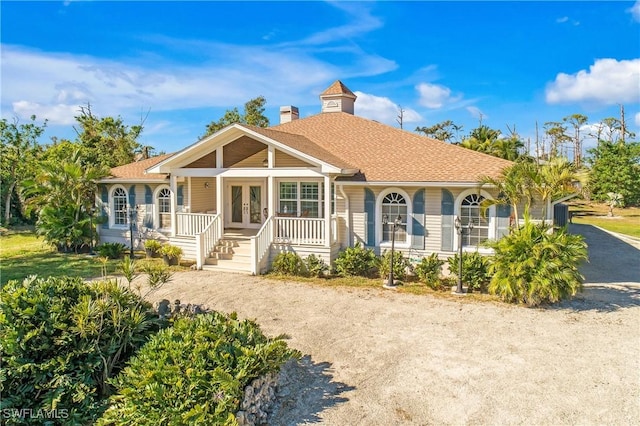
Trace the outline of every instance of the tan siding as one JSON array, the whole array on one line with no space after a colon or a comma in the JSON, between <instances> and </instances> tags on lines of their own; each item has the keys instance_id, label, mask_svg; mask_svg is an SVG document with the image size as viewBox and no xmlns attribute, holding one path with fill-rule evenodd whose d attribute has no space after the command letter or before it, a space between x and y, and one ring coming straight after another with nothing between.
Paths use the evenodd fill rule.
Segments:
<instances>
[{"instance_id":1,"label":"tan siding","mask_svg":"<svg viewBox=\"0 0 640 426\"><path fill-rule=\"evenodd\" d=\"M275 151L275 167L311 167L313 166L304 161L290 155L281 151Z\"/></svg>"},{"instance_id":2,"label":"tan siding","mask_svg":"<svg viewBox=\"0 0 640 426\"><path fill-rule=\"evenodd\" d=\"M197 160L184 167L186 168L216 168L216 151L212 151L214 152L209 153Z\"/></svg>"},{"instance_id":3,"label":"tan siding","mask_svg":"<svg viewBox=\"0 0 640 426\"><path fill-rule=\"evenodd\" d=\"M345 187L345 193L348 195L350 202L351 220L353 229L352 230L353 237L352 240L354 244L358 242L362 244L366 243L366 215L364 209L364 187Z\"/></svg>"},{"instance_id":4,"label":"tan siding","mask_svg":"<svg viewBox=\"0 0 640 426\"><path fill-rule=\"evenodd\" d=\"M263 161L267 159L267 149L265 148L257 153L250 156L240 161L232 166L232 168L264 168Z\"/></svg>"},{"instance_id":5,"label":"tan siding","mask_svg":"<svg viewBox=\"0 0 640 426\"><path fill-rule=\"evenodd\" d=\"M241 161L267 148L266 145L247 136L243 136L238 139L223 147L223 168L229 168Z\"/></svg>"},{"instance_id":6,"label":"tan siding","mask_svg":"<svg viewBox=\"0 0 640 426\"><path fill-rule=\"evenodd\" d=\"M216 210L216 178L199 177L191 178L191 206L190 213L204 213L210 211ZM209 188L205 188L205 183L209 182ZM185 198L185 204L187 201Z\"/></svg>"},{"instance_id":7,"label":"tan siding","mask_svg":"<svg viewBox=\"0 0 640 426\"><path fill-rule=\"evenodd\" d=\"M442 228L441 211L441 188L425 188L425 229L426 237L425 248L427 252L439 252L441 247L441 232Z\"/></svg>"}]
</instances>

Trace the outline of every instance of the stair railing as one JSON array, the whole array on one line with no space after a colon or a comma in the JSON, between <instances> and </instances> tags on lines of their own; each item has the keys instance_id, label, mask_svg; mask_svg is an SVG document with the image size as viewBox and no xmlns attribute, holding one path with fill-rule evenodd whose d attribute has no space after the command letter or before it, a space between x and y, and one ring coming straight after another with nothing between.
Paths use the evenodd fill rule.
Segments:
<instances>
[{"instance_id":1,"label":"stair railing","mask_svg":"<svg viewBox=\"0 0 640 426\"><path fill-rule=\"evenodd\" d=\"M195 234L196 248L196 269L202 269L206 258L221 238L220 231L218 224L221 215L217 214L211 222L199 233Z\"/></svg>"},{"instance_id":2,"label":"stair railing","mask_svg":"<svg viewBox=\"0 0 640 426\"><path fill-rule=\"evenodd\" d=\"M273 216L269 216L264 223L256 235L250 238L251 244L251 273L254 275L258 275L263 265L270 248L273 236L274 223Z\"/></svg>"}]
</instances>

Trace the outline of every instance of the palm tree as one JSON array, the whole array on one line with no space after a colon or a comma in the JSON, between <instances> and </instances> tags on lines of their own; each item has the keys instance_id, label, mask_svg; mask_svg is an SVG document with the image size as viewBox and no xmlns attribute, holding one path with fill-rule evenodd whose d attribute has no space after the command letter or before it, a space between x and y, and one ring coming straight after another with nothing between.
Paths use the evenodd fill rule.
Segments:
<instances>
[{"instance_id":1,"label":"palm tree","mask_svg":"<svg viewBox=\"0 0 640 426\"><path fill-rule=\"evenodd\" d=\"M584 171L580 170L572 163L563 157L555 157L546 163L537 167L537 173L533 175L533 190L539 197L543 203L543 220L546 219L548 205L554 200L578 191L586 184L587 179L587 175Z\"/></svg>"}]
</instances>

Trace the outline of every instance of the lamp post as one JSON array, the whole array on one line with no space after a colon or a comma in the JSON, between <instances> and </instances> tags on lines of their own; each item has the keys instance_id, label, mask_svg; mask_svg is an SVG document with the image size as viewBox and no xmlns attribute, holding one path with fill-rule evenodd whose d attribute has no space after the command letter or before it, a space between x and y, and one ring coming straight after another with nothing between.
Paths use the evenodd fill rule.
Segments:
<instances>
[{"instance_id":1,"label":"lamp post","mask_svg":"<svg viewBox=\"0 0 640 426\"><path fill-rule=\"evenodd\" d=\"M458 278L457 287L455 293L458 294L463 294L462 279L462 267L463 263L462 254L462 249L463 245L462 242L462 238L465 233L465 229L469 234L473 229L473 223L471 219L467 226L463 226L461 221L459 217L456 217L454 223L458 236L459 263L458 268Z\"/></svg>"},{"instance_id":2,"label":"lamp post","mask_svg":"<svg viewBox=\"0 0 640 426\"><path fill-rule=\"evenodd\" d=\"M93 222L92 220L95 213L95 207L91 206L87 211L90 221L90 250L89 255L93 256L94 254L95 256L94 249L94 241L93 226Z\"/></svg>"},{"instance_id":3,"label":"lamp post","mask_svg":"<svg viewBox=\"0 0 640 426\"><path fill-rule=\"evenodd\" d=\"M402 218L399 214L396 219L392 222L388 222L388 216L384 214L382 220L384 225L390 224L392 232L391 257L390 260L390 270L387 284L384 285L385 288L395 288L394 277L394 255L395 233L397 228L401 223Z\"/></svg>"},{"instance_id":4,"label":"lamp post","mask_svg":"<svg viewBox=\"0 0 640 426\"><path fill-rule=\"evenodd\" d=\"M134 233L133 235L134 224L137 218L138 208L136 204L135 208L131 207L129 207L129 213L130 235L130 258L134 260Z\"/></svg>"}]
</instances>

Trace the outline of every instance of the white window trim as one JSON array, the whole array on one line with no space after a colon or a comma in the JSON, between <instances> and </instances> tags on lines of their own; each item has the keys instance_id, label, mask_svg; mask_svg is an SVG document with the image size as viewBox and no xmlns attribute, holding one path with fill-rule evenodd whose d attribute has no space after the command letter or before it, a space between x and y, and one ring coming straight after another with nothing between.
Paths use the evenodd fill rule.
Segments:
<instances>
[{"instance_id":1,"label":"white window trim","mask_svg":"<svg viewBox=\"0 0 640 426\"><path fill-rule=\"evenodd\" d=\"M456 198L454 206L454 218L460 216L461 210L461 203L468 195L475 194L479 194L486 199L494 200L494 199L489 193L484 190L472 189L468 189L461 192ZM495 240L497 234L496 229L497 225L496 218L496 209L494 204L487 209L488 225L488 240ZM476 246L467 246L462 248L464 252L477 252L485 254L493 253L493 250L487 248ZM457 251L458 245L458 233L454 228L454 237L453 239L455 251Z\"/></svg>"},{"instance_id":2,"label":"white window trim","mask_svg":"<svg viewBox=\"0 0 640 426\"><path fill-rule=\"evenodd\" d=\"M127 189L123 185L117 184L110 187L109 198L109 227L115 229L128 229L129 223L128 213L129 212L125 213L126 222L124 225L120 224L115 224L115 216L114 194L115 190L119 188L123 189L125 193L126 203L127 209L129 206L129 194Z\"/></svg>"},{"instance_id":3,"label":"white window trim","mask_svg":"<svg viewBox=\"0 0 640 426\"><path fill-rule=\"evenodd\" d=\"M301 205L303 201L309 201L313 202L317 200L309 199L302 199L302 183L314 183L318 184L318 208L319 218L324 218L324 202L323 198L324 194L323 187L323 180L312 178L305 178L301 179L278 179L275 183L275 193L276 210L279 214L280 204L282 200L280 197L280 183L296 183L297 187L297 199L283 199L286 201L296 201L297 214L302 215Z\"/></svg>"},{"instance_id":4,"label":"white window trim","mask_svg":"<svg viewBox=\"0 0 640 426\"><path fill-rule=\"evenodd\" d=\"M153 216L154 226L157 230L167 232L171 230L171 227L167 228L161 228L159 203L158 194L163 189L168 189L172 197L173 197L171 190L169 185L165 184L162 184L154 189L153 196Z\"/></svg>"},{"instance_id":5,"label":"white window trim","mask_svg":"<svg viewBox=\"0 0 640 426\"><path fill-rule=\"evenodd\" d=\"M407 240L404 242L395 241L395 247L404 248L408 248L411 246L412 234L412 222L413 215L412 200L406 191L397 187L393 187L389 188L386 188L377 195L375 209L375 216L376 224L380 224L380 226L376 226L376 241L378 246L384 248L391 247L391 242L387 241L383 241L382 208L382 203L386 195L390 193L398 193L404 197L407 204L407 219L406 230ZM389 220L393 220L390 217Z\"/></svg>"}]
</instances>

